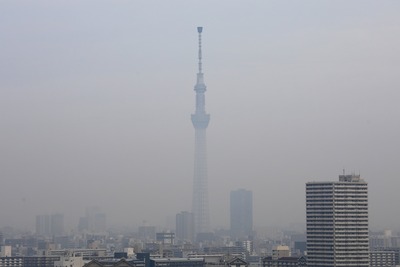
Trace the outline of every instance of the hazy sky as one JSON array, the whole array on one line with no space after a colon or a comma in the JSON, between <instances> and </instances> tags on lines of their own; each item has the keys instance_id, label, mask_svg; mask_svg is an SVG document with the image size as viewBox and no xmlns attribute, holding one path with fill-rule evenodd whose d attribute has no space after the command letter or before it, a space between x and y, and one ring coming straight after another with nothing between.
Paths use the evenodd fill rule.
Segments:
<instances>
[{"instance_id":1,"label":"hazy sky","mask_svg":"<svg viewBox=\"0 0 400 267\"><path fill-rule=\"evenodd\" d=\"M189 0L148 1L26 1L2 0L0 4L0 212L0 226L10 225L30 227L37 213L63 212L69 225L74 226L86 206L98 205L107 213L109 224L140 225L144 219L151 225L163 225L178 212L191 209L194 148L194 130L189 117L195 107L194 87L197 69L197 26L203 26L203 63L207 88L206 109L212 116L207 132L211 221L213 226L229 227L229 191L244 187L254 192L254 222L257 227L305 222L305 182L320 180L336 180L341 171L360 173L369 184L370 227L398 227L400 214L392 209L400 202L400 91L399 71L400 63L400 1L283 1Z\"/></svg>"}]
</instances>

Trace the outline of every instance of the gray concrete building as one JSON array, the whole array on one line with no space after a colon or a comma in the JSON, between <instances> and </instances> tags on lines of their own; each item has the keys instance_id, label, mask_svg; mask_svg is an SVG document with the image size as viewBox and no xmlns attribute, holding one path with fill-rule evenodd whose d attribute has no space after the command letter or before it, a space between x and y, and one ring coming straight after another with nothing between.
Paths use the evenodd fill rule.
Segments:
<instances>
[{"instance_id":1,"label":"gray concrete building","mask_svg":"<svg viewBox=\"0 0 400 267\"><path fill-rule=\"evenodd\" d=\"M64 234L64 215L59 213L55 213L50 216L50 230L52 235L56 236L60 236Z\"/></svg>"},{"instance_id":2,"label":"gray concrete building","mask_svg":"<svg viewBox=\"0 0 400 267\"><path fill-rule=\"evenodd\" d=\"M252 191L247 190L243 189L240 189L235 191L231 191L230 196L230 225L231 237L239 239L248 239L248 237L252 235L253 227L253 198Z\"/></svg>"},{"instance_id":3,"label":"gray concrete building","mask_svg":"<svg viewBox=\"0 0 400 267\"><path fill-rule=\"evenodd\" d=\"M194 240L194 217L193 213L185 211L182 211L176 215L176 237L179 241L186 242L193 242Z\"/></svg>"},{"instance_id":4,"label":"gray concrete building","mask_svg":"<svg viewBox=\"0 0 400 267\"><path fill-rule=\"evenodd\" d=\"M306 184L307 250L307 263L309 267L338 266L348 266L369 267L369 242L368 219L368 187L366 182L357 175L339 175L339 181L329 182L310 182Z\"/></svg>"},{"instance_id":5,"label":"gray concrete building","mask_svg":"<svg viewBox=\"0 0 400 267\"><path fill-rule=\"evenodd\" d=\"M395 259L395 251L386 250L377 250L375 251L371 251L370 254L370 267L392 267L396 266Z\"/></svg>"}]
</instances>

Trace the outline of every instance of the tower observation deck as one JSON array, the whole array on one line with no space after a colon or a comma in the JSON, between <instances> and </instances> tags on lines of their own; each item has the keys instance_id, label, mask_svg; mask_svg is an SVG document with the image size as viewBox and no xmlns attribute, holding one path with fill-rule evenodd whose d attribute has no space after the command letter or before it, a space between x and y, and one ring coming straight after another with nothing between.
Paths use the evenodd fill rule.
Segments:
<instances>
[{"instance_id":1,"label":"tower observation deck","mask_svg":"<svg viewBox=\"0 0 400 267\"><path fill-rule=\"evenodd\" d=\"M194 215L195 227L195 232L200 233L209 232L210 223L209 210L207 176L207 159L206 136L206 129L209 123L210 115L205 112L205 98L206 86L204 83L204 75L202 71L202 41L201 37L202 31L202 27L197 27L199 43L198 56L198 66L197 81L194 90L196 93L196 106L195 113L190 116L195 130L195 144L194 167L193 194L192 211Z\"/></svg>"}]
</instances>

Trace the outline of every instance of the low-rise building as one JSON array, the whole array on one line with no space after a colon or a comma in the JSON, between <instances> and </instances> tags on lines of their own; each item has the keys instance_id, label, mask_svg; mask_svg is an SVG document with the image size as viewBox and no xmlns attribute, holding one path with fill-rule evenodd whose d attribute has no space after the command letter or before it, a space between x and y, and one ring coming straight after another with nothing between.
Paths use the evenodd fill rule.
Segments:
<instances>
[{"instance_id":1,"label":"low-rise building","mask_svg":"<svg viewBox=\"0 0 400 267\"><path fill-rule=\"evenodd\" d=\"M385 250L378 250L376 251L371 251L370 254L370 267L391 267L396 266L395 259L395 251Z\"/></svg>"},{"instance_id":2,"label":"low-rise building","mask_svg":"<svg viewBox=\"0 0 400 267\"><path fill-rule=\"evenodd\" d=\"M269 256L262 259L262 267L292 267L307 266L307 261L305 257L304 256L298 257L284 257L276 258L272 256Z\"/></svg>"}]
</instances>

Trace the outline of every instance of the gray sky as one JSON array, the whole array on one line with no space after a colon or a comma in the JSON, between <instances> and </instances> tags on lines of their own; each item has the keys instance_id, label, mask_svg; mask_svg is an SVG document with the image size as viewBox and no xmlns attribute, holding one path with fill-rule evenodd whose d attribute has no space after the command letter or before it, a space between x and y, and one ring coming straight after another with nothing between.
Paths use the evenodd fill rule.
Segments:
<instances>
[{"instance_id":1,"label":"gray sky","mask_svg":"<svg viewBox=\"0 0 400 267\"><path fill-rule=\"evenodd\" d=\"M153 225L164 225L167 217L191 208L193 170L194 132L190 119L195 107L193 87L197 70L197 26L203 26L203 64L207 86L206 109L212 115L207 134L208 141L209 185L212 225L228 227L229 190L244 188L254 191L254 222L257 227L305 221L305 182L316 180L336 180L344 167L348 173L359 172L369 182L371 227L396 227L400 219L400 213L393 212L392 206L400 202L399 186L400 116L399 98L400 30L399 1L241 1L229 0L176 1L14 1L0 1L0 183L0 226L9 225L29 227L37 213L64 212L68 224L74 225L86 206L100 205L106 213L111 224L138 225L144 220Z\"/></svg>"}]
</instances>

